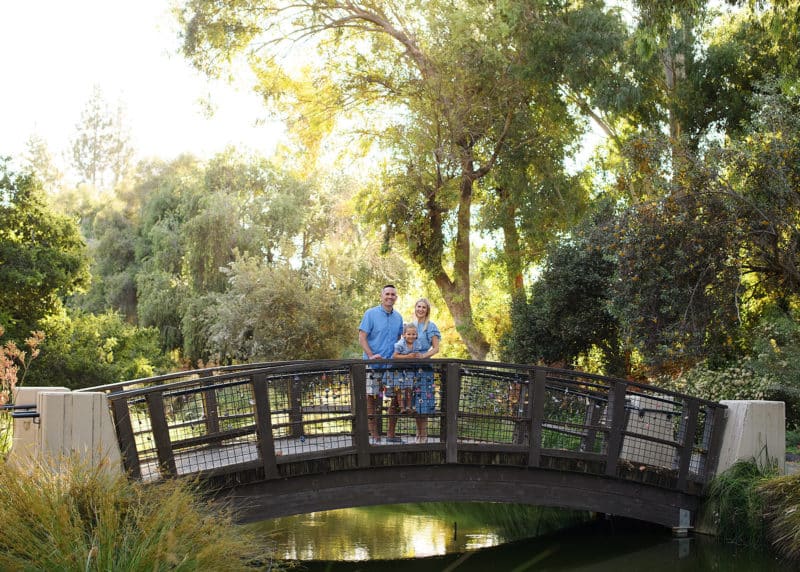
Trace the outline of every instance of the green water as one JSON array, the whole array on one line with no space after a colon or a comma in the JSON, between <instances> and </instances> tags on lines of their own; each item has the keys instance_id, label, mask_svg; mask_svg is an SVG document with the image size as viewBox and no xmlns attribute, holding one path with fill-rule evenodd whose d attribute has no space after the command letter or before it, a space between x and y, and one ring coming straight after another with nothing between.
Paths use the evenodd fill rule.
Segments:
<instances>
[{"instance_id":1,"label":"green water","mask_svg":"<svg viewBox=\"0 0 800 572\"><path fill-rule=\"evenodd\" d=\"M642 523L617 519L590 519L587 514L532 507L487 503L437 504L368 507L322 512L261 522L251 526L271 539L277 548L277 556L297 564L297 569L312 572L434 572L520 572L529 570L599 572L639 571L654 572L666 571L779 572L797 569L769 555L717 543L714 539L698 535L676 540L668 530Z\"/></svg>"}]
</instances>

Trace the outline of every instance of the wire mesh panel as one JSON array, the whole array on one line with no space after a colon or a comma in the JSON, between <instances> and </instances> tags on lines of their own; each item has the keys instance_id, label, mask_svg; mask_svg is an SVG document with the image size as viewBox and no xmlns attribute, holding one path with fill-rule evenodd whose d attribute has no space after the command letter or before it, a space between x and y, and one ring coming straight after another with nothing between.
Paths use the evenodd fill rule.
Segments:
<instances>
[{"instance_id":1,"label":"wire mesh panel","mask_svg":"<svg viewBox=\"0 0 800 572\"><path fill-rule=\"evenodd\" d=\"M461 390L459 396L458 441L465 442L509 444L520 444L520 424L524 425L523 409L525 390L529 384L525 374L505 368L488 368L466 367L461 369Z\"/></svg>"},{"instance_id":2,"label":"wire mesh panel","mask_svg":"<svg viewBox=\"0 0 800 572\"><path fill-rule=\"evenodd\" d=\"M354 416L351 379L349 369L310 371L269 375L269 397L276 454L280 456L329 451L353 446Z\"/></svg>"},{"instance_id":3,"label":"wire mesh panel","mask_svg":"<svg viewBox=\"0 0 800 572\"><path fill-rule=\"evenodd\" d=\"M658 392L639 389L639 391L628 396L626 400L627 419L625 435L620 458L637 464L671 468L677 468L677 457L678 433L681 423L684 419L684 404Z\"/></svg>"},{"instance_id":4,"label":"wire mesh panel","mask_svg":"<svg viewBox=\"0 0 800 572\"><path fill-rule=\"evenodd\" d=\"M442 383L443 377L441 364L412 363L402 366L390 364L381 376L381 390L379 395L380 411L380 434L386 436L392 432L390 428L394 426L394 440L383 439L373 444L381 446L404 443L425 443L440 442L442 433Z\"/></svg>"},{"instance_id":5,"label":"wire mesh panel","mask_svg":"<svg viewBox=\"0 0 800 572\"><path fill-rule=\"evenodd\" d=\"M143 480L151 480L160 477L157 461L157 452L153 435L150 416L145 400L142 396L128 400L128 412L133 432L135 447L138 454Z\"/></svg>"},{"instance_id":6,"label":"wire mesh panel","mask_svg":"<svg viewBox=\"0 0 800 572\"><path fill-rule=\"evenodd\" d=\"M601 453L605 452L607 444L607 409L608 400L606 388L595 384L582 384L577 382L564 380L556 381L549 380L544 391L542 434L542 448L580 452Z\"/></svg>"}]
</instances>

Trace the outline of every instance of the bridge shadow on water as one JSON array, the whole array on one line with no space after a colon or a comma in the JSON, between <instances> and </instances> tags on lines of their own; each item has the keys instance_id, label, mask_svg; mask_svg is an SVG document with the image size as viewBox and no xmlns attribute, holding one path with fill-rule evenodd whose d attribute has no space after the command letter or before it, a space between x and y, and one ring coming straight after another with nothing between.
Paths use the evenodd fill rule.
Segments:
<instances>
[{"instance_id":1,"label":"bridge shadow on water","mask_svg":"<svg viewBox=\"0 0 800 572\"><path fill-rule=\"evenodd\" d=\"M624 380L569 370L465 360L433 360L368 363L358 360L252 364L186 372L95 388L108 394L126 471L133 477L147 481L186 476L199 476L235 509L240 522L339 508L408 502L479 501L530 504L616 514L686 531L715 468L724 421L724 405ZM385 402L373 417L386 435L390 422L397 424L397 442L369 440L366 388L367 373L379 375L388 386L398 378L427 381L436 403L433 413L390 415ZM427 439L416 439L420 421L427 427Z\"/></svg>"}]
</instances>

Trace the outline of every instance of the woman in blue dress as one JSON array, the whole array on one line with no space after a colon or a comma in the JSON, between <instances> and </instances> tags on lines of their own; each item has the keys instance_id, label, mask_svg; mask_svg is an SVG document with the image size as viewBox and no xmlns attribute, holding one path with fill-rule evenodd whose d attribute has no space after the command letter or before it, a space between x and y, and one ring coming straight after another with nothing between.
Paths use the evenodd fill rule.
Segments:
<instances>
[{"instance_id":1,"label":"woman in blue dress","mask_svg":"<svg viewBox=\"0 0 800 572\"><path fill-rule=\"evenodd\" d=\"M422 443L427 442L428 416L435 412L435 397L434 376L433 367L421 367L415 377L412 392L412 404L416 414L415 418L417 433L416 441ZM418 346L422 358L429 358L439 353L441 334L436 324L430 321L431 303L425 298L420 298L415 304L413 323L417 326L418 336Z\"/></svg>"}]
</instances>

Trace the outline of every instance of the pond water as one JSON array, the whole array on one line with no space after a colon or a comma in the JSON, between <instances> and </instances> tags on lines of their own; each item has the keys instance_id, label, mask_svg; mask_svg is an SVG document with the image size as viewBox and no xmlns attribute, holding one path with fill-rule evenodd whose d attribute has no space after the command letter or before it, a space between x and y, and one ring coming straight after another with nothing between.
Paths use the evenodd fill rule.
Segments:
<instances>
[{"instance_id":1,"label":"pond water","mask_svg":"<svg viewBox=\"0 0 800 572\"><path fill-rule=\"evenodd\" d=\"M723 544L710 537L693 535L685 539L674 538L669 530L639 522L620 519L592 519L588 514L525 506L488 503L432 503L357 508L315 513L261 522L249 526L268 537L275 544L278 558L296 562L298 569L310 572L434 572L495 572L537 570L595 572L617 572L621 569L629 570L698 572L712 570L739 572L780 572L797 569L771 555Z\"/></svg>"}]
</instances>

